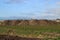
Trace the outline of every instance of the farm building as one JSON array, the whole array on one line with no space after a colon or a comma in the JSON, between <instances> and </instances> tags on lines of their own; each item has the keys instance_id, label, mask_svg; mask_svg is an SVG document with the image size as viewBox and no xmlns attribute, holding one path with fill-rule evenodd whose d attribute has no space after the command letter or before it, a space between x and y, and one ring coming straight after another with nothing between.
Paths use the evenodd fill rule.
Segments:
<instances>
[{"instance_id":1,"label":"farm building","mask_svg":"<svg viewBox=\"0 0 60 40\"><path fill-rule=\"evenodd\" d=\"M56 22L60 22L60 19L56 19Z\"/></svg>"}]
</instances>

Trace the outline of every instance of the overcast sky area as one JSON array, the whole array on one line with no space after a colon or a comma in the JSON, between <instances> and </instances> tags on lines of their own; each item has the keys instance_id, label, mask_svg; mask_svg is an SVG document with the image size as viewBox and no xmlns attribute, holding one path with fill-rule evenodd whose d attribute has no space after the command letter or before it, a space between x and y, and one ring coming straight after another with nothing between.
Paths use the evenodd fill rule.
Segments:
<instances>
[{"instance_id":1,"label":"overcast sky area","mask_svg":"<svg viewBox=\"0 0 60 40\"><path fill-rule=\"evenodd\" d=\"M60 18L60 0L0 0L0 17L28 17L42 19L53 19Z\"/></svg>"}]
</instances>

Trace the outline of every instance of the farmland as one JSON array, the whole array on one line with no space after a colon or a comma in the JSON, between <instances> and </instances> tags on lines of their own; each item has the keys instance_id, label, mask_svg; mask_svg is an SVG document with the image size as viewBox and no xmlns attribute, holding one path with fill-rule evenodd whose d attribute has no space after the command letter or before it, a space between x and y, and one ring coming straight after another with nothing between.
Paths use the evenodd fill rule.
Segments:
<instances>
[{"instance_id":1,"label":"farmland","mask_svg":"<svg viewBox=\"0 0 60 40\"><path fill-rule=\"evenodd\" d=\"M0 34L3 35L9 35L21 37L30 38L36 38L44 40L46 39L47 40L51 39L52 40L60 40L60 22L58 22L54 20L3 20L1 21L0 22Z\"/></svg>"},{"instance_id":2,"label":"farmland","mask_svg":"<svg viewBox=\"0 0 60 40\"><path fill-rule=\"evenodd\" d=\"M41 38L46 38L59 39L60 37L60 25L58 24L56 25L26 25L14 26L0 26L0 34L7 34L8 30L12 30L14 31L11 31L15 33L12 35L17 35L23 37L28 37Z\"/></svg>"}]
</instances>

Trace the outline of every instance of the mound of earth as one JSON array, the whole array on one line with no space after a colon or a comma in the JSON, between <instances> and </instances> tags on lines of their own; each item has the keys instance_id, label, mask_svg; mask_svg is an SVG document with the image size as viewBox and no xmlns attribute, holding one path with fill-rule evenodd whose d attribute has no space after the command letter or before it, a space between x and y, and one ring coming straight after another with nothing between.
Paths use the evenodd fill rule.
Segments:
<instances>
[{"instance_id":1,"label":"mound of earth","mask_svg":"<svg viewBox=\"0 0 60 40\"><path fill-rule=\"evenodd\" d=\"M0 35L0 40L42 40L38 38L27 38L15 36L5 35Z\"/></svg>"},{"instance_id":2,"label":"mound of earth","mask_svg":"<svg viewBox=\"0 0 60 40\"><path fill-rule=\"evenodd\" d=\"M38 25L36 24L41 25L51 24L49 25L53 24L60 24L60 22L58 23L56 21L48 20L2 20L4 21L0 21L0 26L4 26L11 25L15 25L13 26L18 25L18 26L21 25Z\"/></svg>"}]
</instances>

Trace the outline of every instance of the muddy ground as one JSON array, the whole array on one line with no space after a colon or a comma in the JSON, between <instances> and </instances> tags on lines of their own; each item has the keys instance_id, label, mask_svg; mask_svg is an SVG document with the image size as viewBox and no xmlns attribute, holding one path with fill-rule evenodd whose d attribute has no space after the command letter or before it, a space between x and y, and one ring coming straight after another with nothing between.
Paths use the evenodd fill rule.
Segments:
<instances>
[{"instance_id":1,"label":"muddy ground","mask_svg":"<svg viewBox=\"0 0 60 40\"><path fill-rule=\"evenodd\" d=\"M40 40L42 39L34 38L26 38L15 36L4 35L0 35L0 40Z\"/></svg>"}]
</instances>

